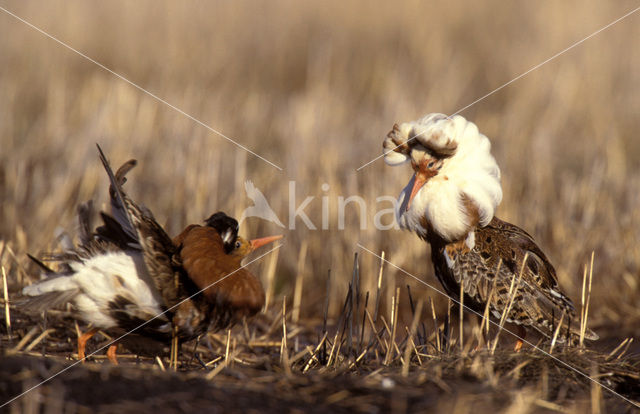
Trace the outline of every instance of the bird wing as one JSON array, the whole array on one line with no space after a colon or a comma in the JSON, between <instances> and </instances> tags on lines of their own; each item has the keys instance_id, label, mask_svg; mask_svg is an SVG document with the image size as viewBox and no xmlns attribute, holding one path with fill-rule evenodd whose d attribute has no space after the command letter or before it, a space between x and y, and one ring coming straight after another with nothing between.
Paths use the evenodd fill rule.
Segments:
<instances>
[{"instance_id":1,"label":"bird wing","mask_svg":"<svg viewBox=\"0 0 640 414\"><path fill-rule=\"evenodd\" d=\"M522 253L526 253L528 257L526 265L528 267L529 273L534 279L537 285L543 289L554 289L559 291L557 276L553 266L546 256L534 241L533 237L524 230L514 225L494 217L494 218L487 227L495 229L505 235L512 246L517 247ZM565 298L572 309L573 305L569 299ZM522 260L524 260L524 254L522 254ZM517 272L521 271L518 267Z\"/></svg>"},{"instance_id":2,"label":"bird wing","mask_svg":"<svg viewBox=\"0 0 640 414\"><path fill-rule=\"evenodd\" d=\"M488 226L475 230L475 247L467 253L458 255L460 274L456 276L457 283L466 275L465 292L479 303L486 304L495 279L495 292L491 300L491 308L495 316L500 317L507 307L510 299L509 292L514 277L517 289L507 321L530 326L549 337L553 335L559 321L564 313L562 335L569 331L572 336L579 335L579 324L576 320L575 310L572 301L559 289L555 269L530 235L518 227L494 217ZM588 330L586 334L587 339L597 339L596 334ZM500 271L495 274L500 261Z\"/></svg>"},{"instance_id":3,"label":"bird wing","mask_svg":"<svg viewBox=\"0 0 640 414\"><path fill-rule=\"evenodd\" d=\"M128 161L114 174L100 146L98 146L99 155L110 180L110 186L111 204L114 217L126 234L138 241L142 250L145 264L155 286L161 294L166 307L172 307L180 301L182 296L182 287L178 270L179 266L175 263L175 247L168 235L157 222L149 210L139 206L130 199L122 189L121 185L125 180L125 176L136 164L135 160Z\"/></svg>"}]
</instances>

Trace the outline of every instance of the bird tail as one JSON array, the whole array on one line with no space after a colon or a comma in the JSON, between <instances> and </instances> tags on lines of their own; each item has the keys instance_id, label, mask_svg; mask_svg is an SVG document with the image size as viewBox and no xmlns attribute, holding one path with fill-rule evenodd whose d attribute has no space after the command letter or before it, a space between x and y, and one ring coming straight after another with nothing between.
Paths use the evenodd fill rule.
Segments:
<instances>
[{"instance_id":1,"label":"bird tail","mask_svg":"<svg viewBox=\"0 0 640 414\"><path fill-rule=\"evenodd\" d=\"M585 331L585 333L584 338L588 340L594 341L599 339L599 335L598 335L592 330L587 328Z\"/></svg>"},{"instance_id":2,"label":"bird tail","mask_svg":"<svg viewBox=\"0 0 640 414\"><path fill-rule=\"evenodd\" d=\"M78 219L79 229L79 239L81 245L86 245L90 243L93 237L93 218L94 214L93 201L89 199L89 201L80 204L77 208Z\"/></svg>"},{"instance_id":3,"label":"bird tail","mask_svg":"<svg viewBox=\"0 0 640 414\"><path fill-rule=\"evenodd\" d=\"M22 292L24 296L16 300L15 302L17 306L27 313L40 313L49 309L57 308L66 304L72 300L79 292L79 290L55 291L47 292L39 294L36 296L32 296L24 292L29 292L28 288L29 288L35 285L31 285L24 288Z\"/></svg>"},{"instance_id":4,"label":"bird tail","mask_svg":"<svg viewBox=\"0 0 640 414\"><path fill-rule=\"evenodd\" d=\"M37 313L66 304L71 300L79 293L79 289L72 275L58 274L39 260L30 255L29 256L49 277L43 281L27 286L22 289L22 297L16 300L16 305L27 312Z\"/></svg>"},{"instance_id":5,"label":"bird tail","mask_svg":"<svg viewBox=\"0 0 640 414\"><path fill-rule=\"evenodd\" d=\"M562 325L560 328L556 339L558 343L566 343L567 341L571 344L577 344L581 335L580 323L575 323L577 319L571 320L572 319L563 318ZM593 331L587 328L584 333L584 339L592 341L598 340L599 336ZM557 325L553 325L545 327L549 330L544 334L550 338L554 336L557 329ZM557 319L555 322L558 323Z\"/></svg>"}]
</instances>

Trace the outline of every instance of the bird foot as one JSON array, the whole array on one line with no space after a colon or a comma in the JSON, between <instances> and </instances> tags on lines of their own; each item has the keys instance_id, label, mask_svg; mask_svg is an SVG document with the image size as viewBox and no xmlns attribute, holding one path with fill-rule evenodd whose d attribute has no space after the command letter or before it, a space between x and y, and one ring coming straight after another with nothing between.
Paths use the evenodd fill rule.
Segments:
<instances>
[{"instance_id":1,"label":"bird foot","mask_svg":"<svg viewBox=\"0 0 640 414\"><path fill-rule=\"evenodd\" d=\"M514 351L518 353L519 352L521 351L523 345L523 341L518 339L514 347Z\"/></svg>"},{"instance_id":2,"label":"bird foot","mask_svg":"<svg viewBox=\"0 0 640 414\"><path fill-rule=\"evenodd\" d=\"M77 346L78 350L77 351L78 359L84 364L86 358L85 354L86 344L88 340L92 337L98 332L98 328L92 328L85 333L79 336L77 342Z\"/></svg>"},{"instance_id":3,"label":"bird foot","mask_svg":"<svg viewBox=\"0 0 640 414\"><path fill-rule=\"evenodd\" d=\"M111 345L110 345L106 353L106 355L110 362L115 365L118 365L118 363L116 355L117 348L117 344L113 344Z\"/></svg>"},{"instance_id":4,"label":"bird foot","mask_svg":"<svg viewBox=\"0 0 640 414\"><path fill-rule=\"evenodd\" d=\"M517 324L516 329L516 339L517 337L516 343L514 347L514 352L520 352L524 343L525 335L526 337L526 332L525 328Z\"/></svg>"}]
</instances>

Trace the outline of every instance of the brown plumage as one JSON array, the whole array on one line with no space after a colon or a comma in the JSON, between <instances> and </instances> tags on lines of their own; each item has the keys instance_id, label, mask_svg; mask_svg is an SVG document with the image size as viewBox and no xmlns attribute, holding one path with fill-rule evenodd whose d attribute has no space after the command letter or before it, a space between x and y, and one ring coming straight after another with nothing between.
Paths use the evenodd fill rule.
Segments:
<instances>
[{"instance_id":1,"label":"brown plumage","mask_svg":"<svg viewBox=\"0 0 640 414\"><path fill-rule=\"evenodd\" d=\"M220 235L214 228L207 226L190 225L182 233L174 238L174 243L181 261L181 265L196 289L202 290L202 299L198 301L198 306L210 315L209 325L214 329L224 328L245 317L252 316L261 310L264 305L265 297L264 291L259 280L241 265L242 259L259 246L278 239L278 236L248 241L240 237L236 238L234 248L229 253L225 253L223 240ZM179 308L175 316L179 326L184 323L183 309ZM194 327L194 331L199 330Z\"/></svg>"},{"instance_id":2,"label":"brown plumage","mask_svg":"<svg viewBox=\"0 0 640 414\"><path fill-rule=\"evenodd\" d=\"M452 242L447 242L431 232L426 239L432 248L432 259L437 277L449 295L459 298L461 282L465 295L463 304L482 314L491 296L491 301L489 305L491 315L499 320L509 303L509 291L514 278L517 289L511 309L505 321L534 329L549 339L553 336L561 319L562 323L557 340L562 343L568 337L572 343L579 338L580 332L579 328L580 322L576 315L573 303L560 289L555 270L553 266L528 233L516 226L494 217L486 227L476 227L473 231L474 245L471 249L464 240ZM585 339L594 340L599 337L588 328L585 333Z\"/></svg>"},{"instance_id":3,"label":"brown plumage","mask_svg":"<svg viewBox=\"0 0 640 414\"><path fill-rule=\"evenodd\" d=\"M229 327L245 317L252 316L261 310L265 300L264 291L259 280L241 265L242 259L257 248L281 238L276 236L248 241L238 236L238 222L220 211L207 219L207 225L190 225L172 240L157 222L150 211L132 201L121 188L126 179L124 175L136 165L136 160L127 161L114 176L105 156L98 146L101 160L110 178L111 205L114 216L125 232L139 244L150 276L164 300L164 305L169 311L173 323L181 337L192 338L208 330L217 330Z\"/></svg>"},{"instance_id":4,"label":"brown plumage","mask_svg":"<svg viewBox=\"0 0 640 414\"><path fill-rule=\"evenodd\" d=\"M142 252L145 265L157 289L162 296L166 307L171 308L186 296L184 275L176 258L176 248L171 239L157 222L149 209L140 207L130 199L122 189L122 185L126 182L126 174L137 165L137 160L130 160L121 165L115 176L101 148L98 146L100 159L110 179L109 191L113 216L124 231L131 241L138 244Z\"/></svg>"}]
</instances>

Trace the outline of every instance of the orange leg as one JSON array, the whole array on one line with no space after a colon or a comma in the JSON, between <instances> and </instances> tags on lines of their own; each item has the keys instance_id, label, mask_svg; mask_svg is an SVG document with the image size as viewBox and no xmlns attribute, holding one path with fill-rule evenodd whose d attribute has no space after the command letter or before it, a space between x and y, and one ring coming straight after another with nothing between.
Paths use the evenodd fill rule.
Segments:
<instances>
[{"instance_id":1,"label":"orange leg","mask_svg":"<svg viewBox=\"0 0 640 414\"><path fill-rule=\"evenodd\" d=\"M112 364L117 365L118 365L118 362L116 357L117 345L118 344L113 344L111 345L110 345L106 353L107 357Z\"/></svg>"},{"instance_id":2,"label":"orange leg","mask_svg":"<svg viewBox=\"0 0 640 414\"><path fill-rule=\"evenodd\" d=\"M91 328L90 330L78 337L77 343L78 347L78 353L77 351L78 359L81 360L84 364L85 356L85 350L87 341L98 332L98 328Z\"/></svg>"},{"instance_id":3,"label":"orange leg","mask_svg":"<svg viewBox=\"0 0 640 414\"><path fill-rule=\"evenodd\" d=\"M526 332L525 328L520 325L517 325L517 331L516 333L518 336L514 349L515 352L520 352L524 342L523 342L526 336Z\"/></svg>"}]
</instances>

